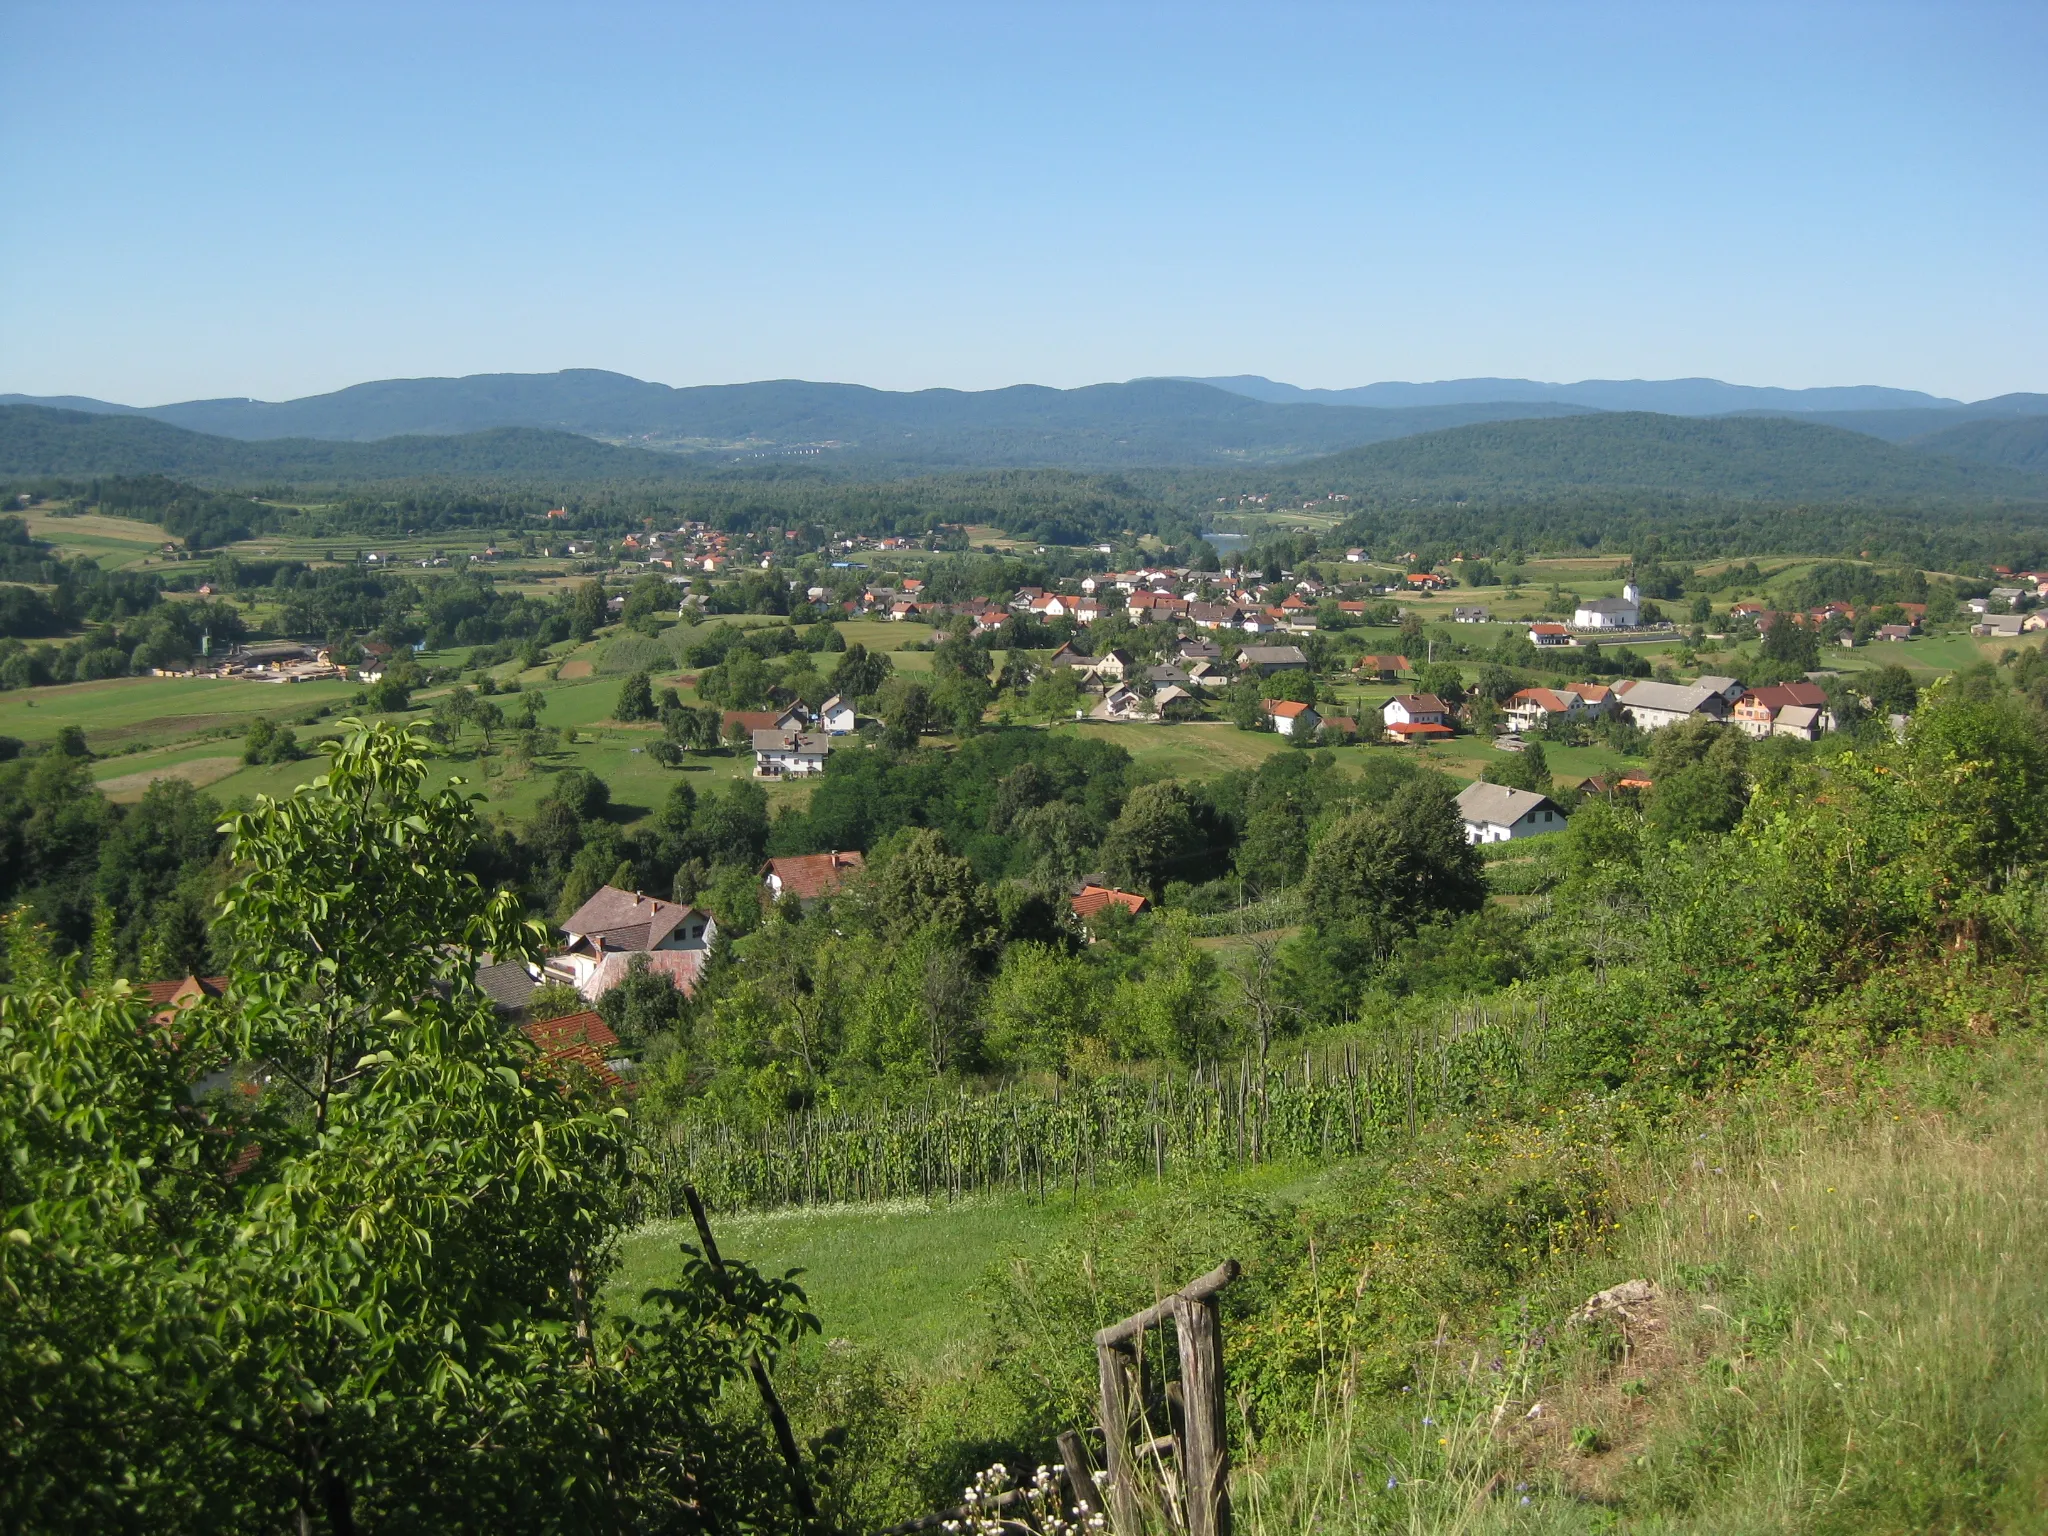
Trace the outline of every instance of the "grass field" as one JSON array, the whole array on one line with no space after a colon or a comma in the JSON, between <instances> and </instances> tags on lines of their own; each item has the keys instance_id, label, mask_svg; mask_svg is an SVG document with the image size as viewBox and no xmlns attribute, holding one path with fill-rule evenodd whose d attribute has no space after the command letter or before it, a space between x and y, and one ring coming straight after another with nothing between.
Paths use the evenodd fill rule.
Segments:
<instances>
[{"instance_id":1,"label":"grass field","mask_svg":"<svg viewBox=\"0 0 2048 1536\"><path fill-rule=\"evenodd\" d=\"M96 753L181 739L201 731L242 726L257 715L294 715L322 705L343 703L358 691L354 683L312 682L288 685L235 679L130 677L0 693L0 733L31 741L52 739L66 725L83 727L89 747Z\"/></svg>"},{"instance_id":2,"label":"grass field","mask_svg":"<svg viewBox=\"0 0 2048 1536\"><path fill-rule=\"evenodd\" d=\"M121 569L149 564L166 565L160 549L169 536L157 525L111 516L97 515L59 516L46 511L31 510L21 513L33 537L51 542L64 558L91 557L105 569Z\"/></svg>"}]
</instances>

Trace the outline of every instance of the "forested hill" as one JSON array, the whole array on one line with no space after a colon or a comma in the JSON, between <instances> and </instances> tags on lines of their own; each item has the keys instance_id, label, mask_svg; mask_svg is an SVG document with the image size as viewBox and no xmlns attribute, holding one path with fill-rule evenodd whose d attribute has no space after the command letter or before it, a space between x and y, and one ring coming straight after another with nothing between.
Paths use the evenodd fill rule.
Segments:
<instances>
[{"instance_id":1,"label":"forested hill","mask_svg":"<svg viewBox=\"0 0 2048 1536\"><path fill-rule=\"evenodd\" d=\"M514 427L450 436L404 436L366 443L294 439L248 442L190 431L142 416L103 414L16 405L0 407L0 476L170 475L222 486L294 481L334 484L441 478L614 482L677 481L697 473L689 460L645 449L618 447L573 433Z\"/></svg>"},{"instance_id":2,"label":"forested hill","mask_svg":"<svg viewBox=\"0 0 2048 1536\"><path fill-rule=\"evenodd\" d=\"M1970 421L1913 439L1914 448L1976 463L2044 473L2048 473L2048 414L2014 419Z\"/></svg>"},{"instance_id":3,"label":"forested hill","mask_svg":"<svg viewBox=\"0 0 2048 1536\"><path fill-rule=\"evenodd\" d=\"M1365 447L1293 466L1285 473L1285 487L1366 495L1501 499L1605 491L1794 503L1825 501L1996 500L2048 503L2048 476L1996 465L1967 463L1832 427L1772 417L1691 418L1642 413L1611 413L1556 420L1507 421L1463 427Z\"/></svg>"},{"instance_id":4,"label":"forested hill","mask_svg":"<svg viewBox=\"0 0 2048 1536\"><path fill-rule=\"evenodd\" d=\"M876 468L1064 466L1068 467L1224 463L1304 457L1481 420L1581 413L1586 407L1552 402L1461 402L1394 410L1267 403L1194 382L1154 379L1062 390L1028 385L980 392L939 389L905 392L793 380L677 389L595 369L552 374L381 381L294 401L218 400L154 407L145 412L84 402L88 407L237 439L307 438L367 441L412 434L461 434L512 426L554 430L740 464L780 455ZM79 401L39 401L17 396L0 403L75 406Z\"/></svg>"}]
</instances>

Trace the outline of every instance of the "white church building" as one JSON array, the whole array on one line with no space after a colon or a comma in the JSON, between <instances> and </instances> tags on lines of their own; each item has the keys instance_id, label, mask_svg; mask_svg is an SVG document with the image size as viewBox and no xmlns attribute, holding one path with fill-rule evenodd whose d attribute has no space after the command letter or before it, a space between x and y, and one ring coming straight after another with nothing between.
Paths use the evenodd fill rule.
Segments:
<instances>
[{"instance_id":1,"label":"white church building","mask_svg":"<svg viewBox=\"0 0 2048 1536\"><path fill-rule=\"evenodd\" d=\"M1625 585L1620 599L1598 599L1582 602L1575 610L1572 624L1575 629L1614 630L1637 628L1641 621L1640 591L1635 582L1631 580Z\"/></svg>"}]
</instances>

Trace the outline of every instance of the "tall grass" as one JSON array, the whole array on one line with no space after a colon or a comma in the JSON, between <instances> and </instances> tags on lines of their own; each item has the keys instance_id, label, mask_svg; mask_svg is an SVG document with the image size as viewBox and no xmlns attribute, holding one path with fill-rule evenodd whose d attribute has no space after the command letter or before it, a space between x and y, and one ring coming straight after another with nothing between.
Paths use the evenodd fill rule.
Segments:
<instances>
[{"instance_id":1,"label":"tall grass","mask_svg":"<svg viewBox=\"0 0 2048 1536\"><path fill-rule=\"evenodd\" d=\"M1639 1274L1664 1287L1660 1324L1622 1348L1613 1333L1557 1328L1567 1347L1541 1372L1515 1357L1504 1371L1480 1369L1478 1354L1446 1368L1394 1409L1333 1399L1307 1440L1254 1457L1235 1479L1242 1529L1256 1534L1627 1530L1662 1533L1893 1533L2048 1529L2048 1062L2032 1040L1989 1056L2005 1080L1978 1084L1940 1113L1924 1106L1947 1095L1933 1082L1918 1100L1888 1091L1881 1110L1845 1128L1807 1106L1762 1106L1690 1140L1642 1173L1636 1209L1598 1265L1569 1261L1531 1288L1560 1324L1563 1299Z\"/></svg>"}]
</instances>

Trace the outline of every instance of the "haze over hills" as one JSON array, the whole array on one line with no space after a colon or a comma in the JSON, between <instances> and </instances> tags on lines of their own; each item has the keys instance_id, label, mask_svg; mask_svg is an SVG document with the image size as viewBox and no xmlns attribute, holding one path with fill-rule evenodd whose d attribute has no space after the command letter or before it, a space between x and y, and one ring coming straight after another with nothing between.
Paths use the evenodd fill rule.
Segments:
<instances>
[{"instance_id":1,"label":"haze over hills","mask_svg":"<svg viewBox=\"0 0 2048 1536\"><path fill-rule=\"evenodd\" d=\"M1688 417L1647 413L1606 413L1563 420L1499 421L1368 446L1287 467L1288 485L1395 496L1552 496L1565 492L1612 491L1794 503L1811 501L1990 500L2048 501L2048 477L1897 445L1831 426L1776 416Z\"/></svg>"},{"instance_id":2,"label":"haze over hills","mask_svg":"<svg viewBox=\"0 0 2048 1536\"><path fill-rule=\"evenodd\" d=\"M1684 417L1642 413L1583 413L1562 417L1474 423L1362 446L1322 457L1202 466L1180 462L1172 477L1219 476L1219 487L1258 475L1287 484L1386 496L1545 495L1588 490L1639 490L1663 495L1776 502L1941 500L2012 501L2048 506L2048 476L2030 469L2027 442L1960 445L1992 462L1977 462L1811 422L1772 416ZM740 483L764 473L872 480L942 468L1113 468L1133 461L1062 457L1101 440L1072 435L983 433L982 446L1005 455L972 462L756 457L749 462L614 445L572 432L506 426L477 433L404 435L365 443L296 438L249 441L197 433L143 416L0 405L0 474L82 476L160 472L217 486L251 486L287 481L321 486L467 477L562 487L600 482L658 485L717 479ZM2048 417L1987 424L2025 430ZM1995 458L2000 452L2019 455L2017 467ZM958 448L974 440L964 432L951 439Z\"/></svg>"},{"instance_id":3,"label":"haze over hills","mask_svg":"<svg viewBox=\"0 0 2048 1536\"><path fill-rule=\"evenodd\" d=\"M853 385L786 381L676 389L598 370L572 370L554 374L381 381L294 401L215 400L139 409L92 402L85 408L248 441L288 438L375 441L402 435L464 433L503 427L538 428L739 463L779 455L861 463L864 468L1029 465L1097 466L1229 463L1303 457L1454 425L1509 416L1574 414L1587 408L1554 402L1495 405L1464 403L1395 410L1269 404L1200 384L1161 379L1060 390L1028 385L983 392L936 390L900 393ZM51 405L49 401L10 395L0 404Z\"/></svg>"},{"instance_id":4,"label":"haze over hills","mask_svg":"<svg viewBox=\"0 0 2048 1536\"><path fill-rule=\"evenodd\" d=\"M1854 386L1799 389L1737 385L1709 378L1658 380L1585 380L1574 383L1552 383L1523 379L1481 377L1428 382L1383 382L1342 389L1306 389L1251 374L1193 380L1267 402L1398 409L1472 402L1546 402L1572 404L1607 411L1645 411L1677 415L1717 415L1742 411L1847 412L1960 407L1962 402L1917 391L1876 386Z\"/></svg>"}]
</instances>

